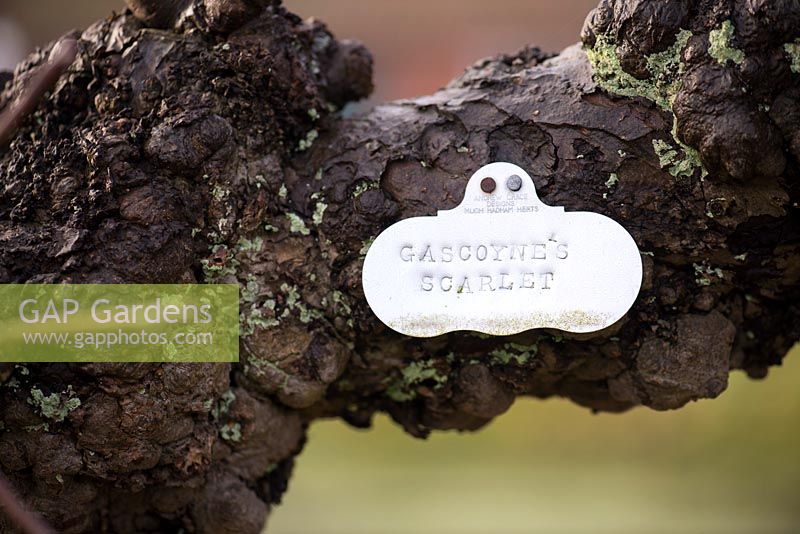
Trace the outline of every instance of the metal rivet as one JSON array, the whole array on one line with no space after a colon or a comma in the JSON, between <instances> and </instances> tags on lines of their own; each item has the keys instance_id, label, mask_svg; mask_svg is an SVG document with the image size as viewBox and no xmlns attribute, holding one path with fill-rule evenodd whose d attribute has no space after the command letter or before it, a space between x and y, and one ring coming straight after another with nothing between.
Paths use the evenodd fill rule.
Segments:
<instances>
[{"instance_id":1,"label":"metal rivet","mask_svg":"<svg viewBox=\"0 0 800 534\"><path fill-rule=\"evenodd\" d=\"M492 193L496 188L496 181L490 177L486 177L481 181L480 186L482 191L486 193Z\"/></svg>"},{"instance_id":2,"label":"metal rivet","mask_svg":"<svg viewBox=\"0 0 800 534\"><path fill-rule=\"evenodd\" d=\"M520 190L522 187L522 180L520 176L516 175L511 175L508 179L506 184L508 189L515 192Z\"/></svg>"}]
</instances>

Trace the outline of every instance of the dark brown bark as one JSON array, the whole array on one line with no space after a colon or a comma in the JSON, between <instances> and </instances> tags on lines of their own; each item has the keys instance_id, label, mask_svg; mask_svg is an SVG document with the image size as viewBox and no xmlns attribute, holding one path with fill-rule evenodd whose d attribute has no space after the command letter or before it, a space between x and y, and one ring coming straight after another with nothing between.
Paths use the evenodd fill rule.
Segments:
<instances>
[{"instance_id":1,"label":"dark brown bark","mask_svg":"<svg viewBox=\"0 0 800 534\"><path fill-rule=\"evenodd\" d=\"M480 62L431 97L382 105L361 117L346 119L339 109L371 91L371 56L357 43L335 41L321 23L304 23L272 2L221 2L167 3L173 11L157 12L138 2L136 12L165 30L149 29L129 13L103 20L80 35L78 60L21 128L0 160L0 282L238 282L242 287L241 365L31 365L0 369L0 466L34 506L62 531L154 532L177 527L199 532L255 532L284 490L310 421L323 416L340 417L356 426L368 426L375 411L386 411L414 436L438 429L477 429L506 410L517 395L564 396L595 410L621 411L637 405L666 410L722 393L734 368L761 378L800 337L799 81L786 46L800 36L797 2L603 1L587 22L583 37L596 63L577 45L552 58L534 48ZM644 253L645 278L641 294L629 314L608 330L586 336L534 331L504 339L459 332L429 340L405 338L380 325L365 303L359 279L364 250L374 236L394 221L456 206L469 175L487 162L509 160L529 170L544 203L606 214L627 227ZM74 393L82 403L62 421L47 419L30 399L33 387L49 395ZM24 62L0 98L0 106L19 94L48 52L42 51ZM726 44L743 60L717 60L708 43L728 19L737 30ZM621 72L605 72L601 55L604 46L615 48ZM654 81L652 57L675 52ZM691 31L684 46L675 45L680 28Z\"/></svg>"}]
</instances>

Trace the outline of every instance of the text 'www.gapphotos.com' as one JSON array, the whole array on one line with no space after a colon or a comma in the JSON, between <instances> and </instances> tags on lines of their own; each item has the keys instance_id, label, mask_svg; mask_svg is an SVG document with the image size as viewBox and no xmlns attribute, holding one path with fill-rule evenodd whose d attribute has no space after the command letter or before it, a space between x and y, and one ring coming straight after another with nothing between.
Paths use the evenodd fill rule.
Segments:
<instances>
[{"instance_id":1,"label":"text 'www.gapphotos.com'","mask_svg":"<svg viewBox=\"0 0 800 534\"><path fill-rule=\"evenodd\" d=\"M123 346L174 345L212 345L214 341L214 336L212 332L181 332L171 335L155 332L128 332L119 330L115 332L74 332L70 333L42 332L23 332L22 336L26 345L47 345L60 347L69 346L79 349L91 347L97 349Z\"/></svg>"}]
</instances>

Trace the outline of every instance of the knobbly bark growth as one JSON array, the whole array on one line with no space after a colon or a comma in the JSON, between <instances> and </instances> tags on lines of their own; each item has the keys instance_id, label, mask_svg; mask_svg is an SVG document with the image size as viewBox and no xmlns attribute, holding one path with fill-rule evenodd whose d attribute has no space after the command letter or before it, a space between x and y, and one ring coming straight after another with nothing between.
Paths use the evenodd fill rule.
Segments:
<instances>
[{"instance_id":1,"label":"knobbly bark growth","mask_svg":"<svg viewBox=\"0 0 800 534\"><path fill-rule=\"evenodd\" d=\"M137 0L128 12L110 17L77 34L78 58L19 129L0 158L0 282L237 282L242 286L240 365L4 365L0 372L0 464L19 492L62 532L156 532L181 528L191 532L257 532L286 487L308 424L318 417L339 417L356 426L368 426L375 411L386 411L412 435L423 437L435 429L476 429L507 410L517 396L564 396L595 410L622 411L639 404L663 411L722 393L734 368L762 378L800 337L800 7L792 0L605 0L589 15L580 44L554 57L533 48L479 62L435 95L379 106L362 117L347 118L342 108L371 91L371 57L358 43L335 40L321 22L303 22L273 1L215 0L156 3ZM517 163L531 173L544 203L607 214L629 229L643 252L645 275L641 296L626 317L604 332L582 336L536 331L502 339L459 332L429 340L407 339L383 327L367 308L360 285L360 265L372 238L394 221L456 206L472 171L497 159ZM43 49L19 65L0 96L0 106L10 106L49 56ZM0 530L13 529L3 515Z\"/></svg>"}]
</instances>

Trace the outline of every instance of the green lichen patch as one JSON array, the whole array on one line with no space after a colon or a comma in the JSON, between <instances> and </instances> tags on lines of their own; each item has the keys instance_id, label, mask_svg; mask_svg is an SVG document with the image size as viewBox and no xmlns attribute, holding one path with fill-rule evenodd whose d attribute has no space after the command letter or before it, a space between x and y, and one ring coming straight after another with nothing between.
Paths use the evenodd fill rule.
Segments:
<instances>
[{"instance_id":1,"label":"green lichen patch","mask_svg":"<svg viewBox=\"0 0 800 534\"><path fill-rule=\"evenodd\" d=\"M240 262L235 257L235 253L223 244L218 244L213 246L211 252L213 257L202 259L201 263L206 283L212 283L217 279L221 277L235 275Z\"/></svg>"},{"instance_id":2,"label":"green lichen patch","mask_svg":"<svg viewBox=\"0 0 800 534\"><path fill-rule=\"evenodd\" d=\"M251 305L243 308L239 316L240 332L240 337L249 337L254 333L256 328L268 329L281 324L275 316L276 301L270 291L263 291L253 275L248 275L248 279L246 283L242 288L242 301ZM260 298L264 298L263 302L258 302Z\"/></svg>"},{"instance_id":3,"label":"green lichen patch","mask_svg":"<svg viewBox=\"0 0 800 534\"><path fill-rule=\"evenodd\" d=\"M26 401L35 407L42 416L55 422L61 422L73 411L81 405L81 401L74 393L70 385L66 390L60 393L53 393L46 396L40 388L32 388L30 397Z\"/></svg>"},{"instance_id":4,"label":"green lichen patch","mask_svg":"<svg viewBox=\"0 0 800 534\"><path fill-rule=\"evenodd\" d=\"M725 205L728 200L724 197L716 197L709 200L706 204L707 209L706 216L713 219L717 216L725 213Z\"/></svg>"},{"instance_id":5,"label":"green lichen patch","mask_svg":"<svg viewBox=\"0 0 800 534\"><path fill-rule=\"evenodd\" d=\"M259 293L260 287L254 275L250 274L249 273L247 281L241 288L241 299L245 302L251 303L255 301Z\"/></svg>"},{"instance_id":6,"label":"green lichen patch","mask_svg":"<svg viewBox=\"0 0 800 534\"><path fill-rule=\"evenodd\" d=\"M661 139L654 139L652 143L656 156L658 157L661 168L667 170L674 178L693 176L696 170L700 170L701 177L707 176L707 172L702 163L698 152L685 144L679 143L680 150L669 143Z\"/></svg>"},{"instance_id":7,"label":"green lichen patch","mask_svg":"<svg viewBox=\"0 0 800 534\"><path fill-rule=\"evenodd\" d=\"M309 307L302 303L298 305L299 315L299 319L302 323L307 324L311 323L314 320L318 320L323 318L324 316L320 311L312 307Z\"/></svg>"},{"instance_id":8,"label":"green lichen patch","mask_svg":"<svg viewBox=\"0 0 800 534\"><path fill-rule=\"evenodd\" d=\"M262 307L253 304L248 311L245 311L240 314L240 336L245 337L249 337L254 333L256 328L268 329L281 324L274 315L274 310L276 303L274 299L268 299Z\"/></svg>"},{"instance_id":9,"label":"green lichen patch","mask_svg":"<svg viewBox=\"0 0 800 534\"><path fill-rule=\"evenodd\" d=\"M324 214L329 205L324 202L318 199L320 194L316 193L311 197L315 200L317 200L317 202L315 206L315 210L312 216L312 220L314 225L318 226L322 224L323 220Z\"/></svg>"},{"instance_id":10,"label":"green lichen patch","mask_svg":"<svg viewBox=\"0 0 800 534\"><path fill-rule=\"evenodd\" d=\"M228 413L233 403L236 399L235 393L230 389L221 395L219 400L214 404L212 399L212 408L210 409L210 413L215 421L218 421L220 418Z\"/></svg>"},{"instance_id":11,"label":"green lichen patch","mask_svg":"<svg viewBox=\"0 0 800 534\"><path fill-rule=\"evenodd\" d=\"M737 65L741 64L744 60L744 52L731 46L731 42L734 36L734 26L730 20L725 20L720 27L709 32L709 53L719 64L724 66L730 61Z\"/></svg>"},{"instance_id":12,"label":"green lichen patch","mask_svg":"<svg viewBox=\"0 0 800 534\"><path fill-rule=\"evenodd\" d=\"M528 363L534 359L538 353L538 344L530 345L524 345L513 343L507 343L500 349L496 349L489 354L492 364L509 365L512 361L519 365L523 365Z\"/></svg>"},{"instance_id":13,"label":"green lichen patch","mask_svg":"<svg viewBox=\"0 0 800 534\"><path fill-rule=\"evenodd\" d=\"M315 308L309 306L302 301L297 286L284 283L279 287L285 298L285 306L281 318L288 317L290 313L297 312L299 318L302 323L307 324L316 319L323 319L323 314Z\"/></svg>"},{"instance_id":14,"label":"green lichen patch","mask_svg":"<svg viewBox=\"0 0 800 534\"><path fill-rule=\"evenodd\" d=\"M599 86L608 92L629 97L643 97L656 103L661 109L673 113L673 106L676 95L682 84L681 78L684 68L682 53L692 34L687 30L682 30L677 33L674 44L665 51L647 56L646 63L650 77L641 81L623 70L616 52L617 48L612 34L599 35L594 46L586 49L586 53L592 65L595 79ZM677 121L674 119L672 133L675 142L683 152L683 156L663 141L659 141L659 146L654 140L654 146L663 166L674 176L691 176L695 169L699 169L703 177L707 174L697 151L680 141L677 136Z\"/></svg>"},{"instance_id":15,"label":"green lichen patch","mask_svg":"<svg viewBox=\"0 0 800 534\"><path fill-rule=\"evenodd\" d=\"M675 43L665 51L651 55L646 58L647 69L651 76L647 79L641 80L629 74L623 70L616 52L617 48L613 34L599 35L594 46L586 49L586 53L592 65L596 82L606 91L624 96L648 98L666 111L672 111L672 106L675 96L681 85L680 75L684 69L681 54L692 34L687 30L681 30L676 36Z\"/></svg>"},{"instance_id":16,"label":"green lichen patch","mask_svg":"<svg viewBox=\"0 0 800 534\"><path fill-rule=\"evenodd\" d=\"M611 173L608 180L607 180L605 184L608 189L610 189L616 186L619 182L619 178L617 174L615 173Z\"/></svg>"},{"instance_id":17,"label":"green lichen patch","mask_svg":"<svg viewBox=\"0 0 800 534\"><path fill-rule=\"evenodd\" d=\"M681 157L679 151L667 142L661 139L653 139L653 148L659 160L659 163L662 169L666 169L673 177L683 176L689 176L694 172L694 167L689 160Z\"/></svg>"},{"instance_id":18,"label":"green lichen patch","mask_svg":"<svg viewBox=\"0 0 800 534\"><path fill-rule=\"evenodd\" d=\"M15 391L19 389L21 384L20 383L17 379L17 378L13 376L5 382L1 387L3 387L11 389Z\"/></svg>"},{"instance_id":19,"label":"green lichen patch","mask_svg":"<svg viewBox=\"0 0 800 534\"><path fill-rule=\"evenodd\" d=\"M313 144L319 136L318 130L312 128L307 134L305 138L301 140L298 145L297 150L301 152L308 150Z\"/></svg>"},{"instance_id":20,"label":"green lichen patch","mask_svg":"<svg viewBox=\"0 0 800 534\"><path fill-rule=\"evenodd\" d=\"M290 233L297 233L301 235L306 236L310 235L310 231L301 217L294 213L286 213L286 216L289 221L290 225Z\"/></svg>"},{"instance_id":21,"label":"green lichen patch","mask_svg":"<svg viewBox=\"0 0 800 534\"><path fill-rule=\"evenodd\" d=\"M237 443L242 440L242 428L240 423L236 422L230 422L225 425L221 427L219 432L222 439L229 442Z\"/></svg>"},{"instance_id":22,"label":"green lichen patch","mask_svg":"<svg viewBox=\"0 0 800 534\"><path fill-rule=\"evenodd\" d=\"M425 360L421 361L413 362L402 370L403 381L408 385L413 385L428 380L433 380L438 386L447 382L447 375L440 375L438 371L434 366L433 360Z\"/></svg>"},{"instance_id":23,"label":"green lichen patch","mask_svg":"<svg viewBox=\"0 0 800 534\"><path fill-rule=\"evenodd\" d=\"M694 263L693 266L695 274L695 283L699 286L705 287L706 286L710 286L715 278L718 280L724 280L724 272L719 268L714 268L703 262L702 264Z\"/></svg>"},{"instance_id":24,"label":"green lichen patch","mask_svg":"<svg viewBox=\"0 0 800 534\"><path fill-rule=\"evenodd\" d=\"M356 187L353 193L353 199L358 197L365 192L372 189L377 189L379 186L378 182L372 181L361 181Z\"/></svg>"},{"instance_id":25,"label":"green lichen patch","mask_svg":"<svg viewBox=\"0 0 800 534\"><path fill-rule=\"evenodd\" d=\"M255 238L251 240L243 237L240 238L237 245L237 249L242 252L247 252L251 251L260 252L263 247L263 240L260 236L256 236Z\"/></svg>"},{"instance_id":26,"label":"green lichen patch","mask_svg":"<svg viewBox=\"0 0 800 534\"><path fill-rule=\"evenodd\" d=\"M340 291L334 290L332 293L333 302L337 305L339 313L349 317L352 313L352 309L346 296Z\"/></svg>"},{"instance_id":27,"label":"green lichen patch","mask_svg":"<svg viewBox=\"0 0 800 534\"><path fill-rule=\"evenodd\" d=\"M412 400L417 397L417 392L413 388L427 381L433 382L434 388L440 387L446 383L448 379L447 374L441 374L435 367L435 363L433 359L416 361L411 363L401 371L401 376L391 384L386 391L386 395L391 399L397 402L406 402Z\"/></svg>"},{"instance_id":28,"label":"green lichen patch","mask_svg":"<svg viewBox=\"0 0 800 534\"><path fill-rule=\"evenodd\" d=\"M394 381L386 390L386 395L388 397L396 402L407 402L414 399L417 395L416 391L408 391L405 389L400 381Z\"/></svg>"},{"instance_id":29,"label":"green lichen patch","mask_svg":"<svg viewBox=\"0 0 800 534\"><path fill-rule=\"evenodd\" d=\"M790 67L792 72L796 74L800 74L800 39L796 39L793 43L787 43L784 45L784 49L789 58L791 63Z\"/></svg>"},{"instance_id":30,"label":"green lichen patch","mask_svg":"<svg viewBox=\"0 0 800 534\"><path fill-rule=\"evenodd\" d=\"M300 297L299 292L296 286L288 284L284 282L280 288L281 291L284 295L286 304L289 309L294 309L298 302L300 302Z\"/></svg>"},{"instance_id":31,"label":"green lichen patch","mask_svg":"<svg viewBox=\"0 0 800 534\"><path fill-rule=\"evenodd\" d=\"M365 257L376 238L377 237L371 237L361 242L363 243L359 251L359 255L363 257Z\"/></svg>"},{"instance_id":32,"label":"green lichen patch","mask_svg":"<svg viewBox=\"0 0 800 534\"><path fill-rule=\"evenodd\" d=\"M230 194L230 190L227 189L220 185L215 185L212 189L211 194L214 199L218 201L221 201L227 198Z\"/></svg>"}]
</instances>

